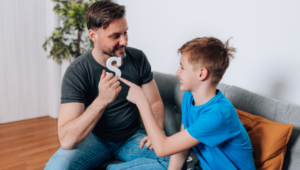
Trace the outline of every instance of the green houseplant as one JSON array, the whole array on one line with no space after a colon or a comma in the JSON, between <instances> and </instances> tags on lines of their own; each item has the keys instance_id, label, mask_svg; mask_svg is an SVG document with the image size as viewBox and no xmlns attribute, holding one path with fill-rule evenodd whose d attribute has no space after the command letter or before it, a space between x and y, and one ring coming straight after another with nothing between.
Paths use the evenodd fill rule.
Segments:
<instances>
[{"instance_id":1,"label":"green houseplant","mask_svg":"<svg viewBox=\"0 0 300 170\"><path fill-rule=\"evenodd\" d=\"M88 35L84 36L86 25L86 14L89 7L93 2L99 0L51 0L56 3L55 7L52 9L59 15L61 22L62 26L55 28L51 37L47 38L43 45L44 50L47 51L47 47L50 46L50 54L46 57L54 59L56 63L61 64L63 59L67 59L70 62L75 58L86 52L88 50L93 48L93 43L90 39Z\"/></svg>"}]
</instances>

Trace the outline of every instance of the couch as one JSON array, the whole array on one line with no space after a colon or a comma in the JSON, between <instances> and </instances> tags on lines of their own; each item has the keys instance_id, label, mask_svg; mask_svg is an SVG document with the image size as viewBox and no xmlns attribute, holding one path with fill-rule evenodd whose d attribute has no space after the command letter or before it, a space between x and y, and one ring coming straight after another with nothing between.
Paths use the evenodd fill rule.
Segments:
<instances>
[{"instance_id":1,"label":"couch","mask_svg":"<svg viewBox=\"0 0 300 170\"><path fill-rule=\"evenodd\" d=\"M284 159L283 170L300 170L300 106L298 105L292 104L256 94L238 87L220 83L217 88L221 91L228 100L233 104L235 108L255 115L263 117L275 122L286 123L293 124L293 128L291 136L287 146L287 150ZM181 122L181 105L182 99L184 92L180 91L180 83L178 78L174 75L157 72L153 72L154 74L154 78L156 82L161 96L164 104L165 118L165 129L166 135L170 136L179 131ZM188 163L188 167L192 167L197 160L197 158L193 152L189 155L193 158L192 162ZM115 163L119 163L115 159L105 164Z\"/></svg>"}]
</instances>

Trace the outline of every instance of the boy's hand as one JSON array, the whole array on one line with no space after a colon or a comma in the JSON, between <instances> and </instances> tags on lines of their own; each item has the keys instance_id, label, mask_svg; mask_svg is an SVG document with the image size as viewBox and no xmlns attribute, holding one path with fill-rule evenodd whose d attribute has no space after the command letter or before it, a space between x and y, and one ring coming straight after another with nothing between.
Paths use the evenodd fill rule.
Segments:
<instances>
[{"instance_id":1,"label":"boy's hand","mask_svg":"<svg viewBox=\"0 0 300 170\"><path fill-rule=\"evenodd\" d=\"M140 148L141 150L146 142L146 147L150 149L151 151L153 148L151 142L148 136L147 136L143 138L140 143Z\"/></svg>"},{"instance_id":2,"label":"boy's hand","mask_svg":"<svg viewBox=\"0 0 300 170\"><path fill-rule=\"evenodd\" d=\"M128 94L126 99L131 102L137 105L138 105L139 102L146 100L148 100L144 92L141 88L142 87L140 87L135 84L130 82L130 81L123 79L125 78L120 78L121 81L130 87Z\"/></svg>"}]
</instances>

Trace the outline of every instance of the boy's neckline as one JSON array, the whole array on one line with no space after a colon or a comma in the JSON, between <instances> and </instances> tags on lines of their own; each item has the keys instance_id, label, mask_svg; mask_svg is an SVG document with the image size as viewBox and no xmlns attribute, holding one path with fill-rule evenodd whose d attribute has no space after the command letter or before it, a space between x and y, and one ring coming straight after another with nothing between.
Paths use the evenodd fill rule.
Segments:
<instances>
[{"instance_id":1,"label":"boy's neckline","mask_svg":"<svg viewBox=\"0 0 300 170\"><path fill-rule=\"evenodd\" d=\"M216 91L215 95L206 102L202 104L196 106L195 103L194 97L192 93L191 94L193 98L192 99L192 103L191 103L193 107L203 107L211 103L215 97L216 99L217 95L218 97L220 93L220 90L216 89Z\"/></svg>"}]
</instances>

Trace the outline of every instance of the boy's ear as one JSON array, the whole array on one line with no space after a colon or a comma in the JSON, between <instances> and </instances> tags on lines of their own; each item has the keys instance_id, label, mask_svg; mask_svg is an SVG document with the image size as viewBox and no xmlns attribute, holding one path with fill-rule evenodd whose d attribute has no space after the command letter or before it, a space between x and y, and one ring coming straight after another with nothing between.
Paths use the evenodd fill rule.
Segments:
<instances>
[{"instance_id":1,"label":"boy's ear","mask_svg":"<svg viewBox=\"0 0 300 170\"><path fill-rule=\"evenodd\" d=\"M199 71L199 79L200 81L204 81L204 80L208 79L209 73L208 69L204 67L201 67Z\"/></svg>"}]
</instances>

